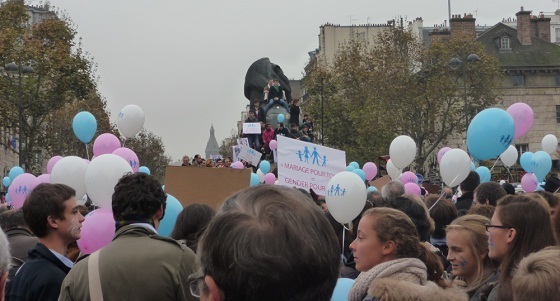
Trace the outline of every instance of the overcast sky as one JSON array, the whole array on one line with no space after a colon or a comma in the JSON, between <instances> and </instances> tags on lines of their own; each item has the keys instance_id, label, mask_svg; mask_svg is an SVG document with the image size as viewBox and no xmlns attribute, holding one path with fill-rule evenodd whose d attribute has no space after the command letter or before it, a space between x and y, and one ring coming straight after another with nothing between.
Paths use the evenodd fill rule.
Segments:
<instances>
[{"instance_id":1,"label":"overcast sky","mask_svg":"<svg viewBox=\"0 0 560 301\"><path fill-rule=\"evenodd\" d=\"M121 108L128 104L136 104L143 108L146 115L145 128L162 137L167 152L175 161L184 155L204 154L211 124L213 124L218 142L229 136L240 117L240 113L248 103L243 94L244 77L249 66L255 61L264 57L281 66L288 78L300 79L310 51L318 47L319 26L327 22L342 25L385 22L396 17L402 17L408 21L422 16L425 27L443 23L448 17L447 0L398 0L388 1L356 0L287 0L277 1L243 0L50 0L51 5L67 12L77 27L78 35L83 38L83 48L92 55L97 65L100 78L100 92L106 98L113 123ZM536 14L541 11L552 12L558 8L558 2L551 0L472 0L468 1L451 1L451 14L473 13L480 25L492 25L508 17L514 17L522 6ZM39 4L39 1L27 1L31 4Z\"/></svg>"}]
</instances>

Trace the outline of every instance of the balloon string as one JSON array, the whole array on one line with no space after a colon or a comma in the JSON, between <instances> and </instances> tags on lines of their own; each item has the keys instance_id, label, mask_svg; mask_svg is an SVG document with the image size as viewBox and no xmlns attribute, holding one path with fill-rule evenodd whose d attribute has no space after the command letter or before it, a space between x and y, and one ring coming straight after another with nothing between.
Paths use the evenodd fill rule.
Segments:
<instances>
[{"instance_id":1,"label":"balloon string","mask_svg":"<svg viewBox=\"0 0 560 301\"><path fill-rule=\"evenodd\" d=\"M89 154L88 145L89 144L85 143L85 147L86 151L87 159L90 160Z\"/></svg>"},{"instance_id":2,"label":"balloon string","mask_svg":"<svg viewBox=\"0 0 560 301\"><path fill-rule=\"evenodd\" d=\"M429 209L428 211L431 211L437 204L442 198L445 193L443 190L442 193L440 196L436 201Z\"/></svg>"},{"instance_id":3,"label":"balloon string","mask_svg":"<svg viewBox=\"0 0 560 301\"><path fill-rule=\"evenodd\" d=\"M344 250L345 234L345 228L343 224L342 235L342 251L341 255L344 256Z\"/></svg>"},{"instance_id":4,"label":"balloon string","mask_svg":"<svg viewBox=\"0 0 560 301\"><path fill-rule=\"evenodd\" d=\"M500 160L499 156L494 163L490 170L490 174L494 168L499 160Z\"/></svg>"}]
</instances>

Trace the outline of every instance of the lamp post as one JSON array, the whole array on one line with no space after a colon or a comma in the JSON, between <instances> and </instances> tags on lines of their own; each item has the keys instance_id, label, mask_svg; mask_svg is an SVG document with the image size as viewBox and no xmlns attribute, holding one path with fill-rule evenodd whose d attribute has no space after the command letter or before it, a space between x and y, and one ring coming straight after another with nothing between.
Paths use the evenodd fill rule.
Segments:
<instances>
[{"instance_id":1,"label":"lamp post","mask_svg":"<svg viewBox=\"0 0 560 301\"><path fill-rule=\"evenodd\" d=\"M325 78L321 77L321 145L324 145L324 79Z\"/></svg>"},{"instance_id":2,"label":"lamp post","mask_svg":"<svg viewBox=\"0 0 560 301\"><path fill-rule=\"evenodd\" d=\"M23 151L23 147L22 145L25 138L24 136L23 129L24 118L23 113L24 109L23 102L23 91L22 82L23 74L27 74L34 73L34 69L30 66L22 66L20 63L19 65L13 62L5 66L4 70L8 72L17 72L18 76L18 101L17 105L18 111L18 120L19 118L18 127L18 148L19 166L23 168L26 172L28 170L27 157Z\"/></svg>"},{"instance_id":3,"label":"lamp post","mask_svg":"<svg viewBox=\"0 0 560 301\"><path fill-rule=\"evenodd\" d=\"M465 133L467 132L468 126L468 120L467 88L466 84L467 80L466 71L467 63L472 63L480 61L479 55L472 53L462 60L458 58L452 58L449 63L450 68L456 70L460 68L462 69L463 85L464 94L465 126Z\"/></svg>"}]
</instances>

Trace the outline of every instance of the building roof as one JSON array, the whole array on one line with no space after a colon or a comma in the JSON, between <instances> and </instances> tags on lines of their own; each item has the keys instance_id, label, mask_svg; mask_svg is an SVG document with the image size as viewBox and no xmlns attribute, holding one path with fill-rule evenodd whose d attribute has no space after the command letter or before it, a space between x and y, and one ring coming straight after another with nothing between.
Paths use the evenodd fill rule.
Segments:
<instances>
[{"instance_id":1,"label":"building roof","mask_svg":"<svg viewBox=\"0 0 560 301\"><path fill-rule=\"evenodd\" d=\"M205 151L206 158L210 158L211 155L219 155L219 150L220 152L219 146L214 134L214 129L212 124L210 130L210 135Z\"/></svg>"},{"instance_id":2,"label":"building roof","mask_svg":"<svg viewBox=\"0 0 560 301\"><path fill-rule=\"evenodd\" d=\"M541 39L537 37L531 37L531 45L521 45L517 36L517 30L500 22L489 29L476 39L485 46L488 53L493 55L499 60L501 68L541 68L545 67L549 68L560 67L560 46ZM499 50L500 38L505 36L510 38L510 50Z\"/></svg>"}]
</instances>

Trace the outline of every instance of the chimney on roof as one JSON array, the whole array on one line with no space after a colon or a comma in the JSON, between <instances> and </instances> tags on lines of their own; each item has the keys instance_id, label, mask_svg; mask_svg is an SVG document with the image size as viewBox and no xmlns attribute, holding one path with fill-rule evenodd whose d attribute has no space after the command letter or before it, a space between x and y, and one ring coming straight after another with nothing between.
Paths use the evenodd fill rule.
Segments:
<instances>
[{"instance_id":1,"label":"chimney on roof","mask_svg":"<svg viewBox=\"0 0 560 301\"><path fill-rule=\"evenodd\" d=\"M531 45L531 18L530 13L531 15L531 11L524 11L522 6L521 9L517 14L516 12L517 22L517 32L518 40L520 41L521 45Z\"/></svg>"},{"instance_id":2,"label":"chimney on roof","mask_svg":"<svg viewBox=\"0 0 560 301\"><path fill-rule=\"evenodd\" d=\"M451 38L459 36L466 36L470 38L475 39L476 38L475 23L476 19L474 18L472 14L465 14L462 18L460 14L457 15L452 15L449 22L451 31Z\"/></svg>"},{"instance_id":3,"label":"chimney on roof","mask_svg":"<svg viewBox=\"0 0 560 301\"><path fill-rule=\"evenodd\" d=\"M535 20L537 20L536 27L536 36L541 39L548 42L551 42L550 25L551 18L545 18L544 14L541 13L539 17Z\"/></svg>"}]
</instances>

